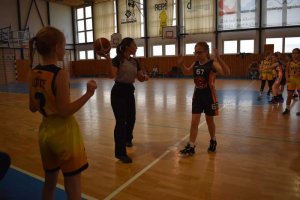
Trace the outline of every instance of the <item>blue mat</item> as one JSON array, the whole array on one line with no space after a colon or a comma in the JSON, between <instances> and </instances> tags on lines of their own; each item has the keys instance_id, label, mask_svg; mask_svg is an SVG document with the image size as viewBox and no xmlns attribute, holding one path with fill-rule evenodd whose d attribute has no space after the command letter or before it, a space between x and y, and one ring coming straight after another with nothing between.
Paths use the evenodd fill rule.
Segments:
<instances>
[{"instance_id":1,"label":"blue mat","mask_svg":"<svg viewBox=\"0 0 300 200\"><path fill-rule=\"evenodd\" d=\"M0 200L40 200L41 198L41 193L43 185L43 182L35 178L18 171L14 169L10 168L5 176L0 182ZM66 200L67 198L65 191L61 189L57 188L56 187L55 195L55 199L58 200Z\"/></svg>"}]
</instances>

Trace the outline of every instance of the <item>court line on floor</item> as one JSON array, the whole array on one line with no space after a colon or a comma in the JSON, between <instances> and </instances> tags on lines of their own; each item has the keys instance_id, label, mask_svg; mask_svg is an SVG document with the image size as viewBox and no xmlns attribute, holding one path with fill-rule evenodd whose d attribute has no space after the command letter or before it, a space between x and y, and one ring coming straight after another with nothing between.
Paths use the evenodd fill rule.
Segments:
<instances>
[{"instance_id":1,"label":"court line on floor","mask_svg":"<svg viewBox=\"0 0 300 200\"><path fill-rule=\"evenodd\" d=\"M178 147L180 143L181 143L186 140L189 136L189 134L186 135L173 145L169 147L168 148L168 149L157 158L140 171L127 181L107 196L104 200L109 200L116 196L117 195L124 189L137 179L151 168L158 162L164 158L169 152L174 151L174 148ZM252 81L251 82L250 84L249 84L238 93L237 95L243 92L248 88L254 83L256 82ZM206 121L204 121L198 125L200 127L206 123ZM218 110L220 111L224 109L225 107L225 105L224 105Z\"/></svg>"},{"instance_id":2,"label":"court line on floor","mask_svg":"<svg viewBox=\"0 0 300 200\"><path fill-rule=\"evenodd\" d=\"M32 177L42 182L44 182L44 178L41 177L37 175L30 172L24 170L20 168L13 165L10 166L10 167L22 173ZM85 194L82 194L82 198L84 198L88 200L96 200L98 199ZM64 186L59 184L57 184L56 187L60 189L65 191Z\"/></svg>"}]
</instances>

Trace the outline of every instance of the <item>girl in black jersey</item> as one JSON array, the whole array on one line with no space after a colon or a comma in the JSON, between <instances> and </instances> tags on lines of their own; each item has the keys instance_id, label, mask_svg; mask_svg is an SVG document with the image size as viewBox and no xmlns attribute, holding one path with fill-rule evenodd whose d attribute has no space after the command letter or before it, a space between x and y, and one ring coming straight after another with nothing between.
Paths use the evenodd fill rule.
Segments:
<instances>
[{"instance_id":1,"label":"girl in black jersey","mask_svg":"<svg viewBox=\"0 0 300 200\"><path fill-rule=\"evenodd\" d=\"M123 39L117 48L117 56L112 59L112 66L109 72L111 78L115 78L115 83L111 91L111 103L114 114L116 121L114 132L115 148L115 157L122 161L124 163L131 163L132 159L128 156L126 151L126 147L132 147L133 131L135 123L136 115L135 101L134 92L135 88L133 84L136 78L141 82L147 81L149 77L142 72L138 61L130 55L135 55L137 48L135 41L131 38L128 37ZM106 55L100 52L97 53L109 59L110 59L109 55Z\"/></svg>"},{"instance_id":2,"label":"girl in black jersey","mask_svg":"<svg viewBox=\"0 0 300 200\"><path fill-rule=\"evenodd\" d=\"M218 115L218 103L216 95L215 87L215 83L216 73L223 75L229 75L230 73L229 67L227 65L220 57L217 50L215 50L215 60L210 59L209 52L209 47L206 42L198 42L195 46L195 61L190 67L186 67L183 62L183 57L179 58L178 62L180 66L187 70L193 70L193 74L195 86L192 103L192 118L190 130L190 134L189 141L183 150L180 151L181 154L186 156L195 154L195 143L197 136L198 132L198 128L200 121L201 113L205 113L206 120L210 136L210 144L208 148L208 152L215 152L216 150L217 143L215 135L215 129L214 116Z\"/></svg>"}]
</instances>

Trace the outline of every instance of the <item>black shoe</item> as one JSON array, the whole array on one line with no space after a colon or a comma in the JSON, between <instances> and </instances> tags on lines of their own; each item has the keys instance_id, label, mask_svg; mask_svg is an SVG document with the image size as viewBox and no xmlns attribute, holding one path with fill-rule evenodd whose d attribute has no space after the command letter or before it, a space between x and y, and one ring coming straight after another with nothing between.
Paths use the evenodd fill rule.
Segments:
<instances>
[{"instance_id":1,"label":"black shoe","mask_svg":"<svg viewBox=\"0 0 300 200\"><path fill-rule=\"evenodd\" d=\"M300 116L300 112L298 112L297 111L296 116Z\"/></svg>"},{"instance_id":2,"label":"black shoe","mask_svg":"<svg viewBox=\"0 0 300 200\"><path fill-rule=\"evenodd\" d=\"M195 146L193 147L191 147L189 143L185 146L185 148L180 151L180 154L184 156L191 156L195 154Z\"/></svg>"},{"instance_id":3,"label":"black shoe","mask_svg":"<svg viewBox=\"0 0 300 200\"><path fill-rule=\"evenodd\" d=\"M292 98L295 98L293 99L298 98L298 95L297 94L293 94Z\"/></svg>"},{"instance_id":4,"label":"black shoe","mask_svg":"<svg viewBox=\"0 0 300 200\"><path fill-rule=\"evenodd\" d=\"M126 145L126 147L132 147L133 146L132 142L127 142Z\"/></svg>"},{"instance_id":5,"label":"black shoe","mask_svg":"<svg viewBox=\"0 0 300 200\"><path fill-rule=\"evenodd\" d=\"M283 111L282 115L286 115L290 113L290 110L286 108L284 112Z\"/></svg>"},{"instance_id":6,"label":"black shoe","mask_svg":"<svg viewBox=\"0 0 300 200\"><path fill-rule=\"evenodd\" d=\"M284 102L284 98L283 97L279 97L278 101L279 103L283 103Z\"/></svg>"},{"instance_id":7,"label":"black shoe","mask_svg":"<svg viewBox=\"0 0 300 200\"><path fill-rule=\"evenodd\" d=\"M126 155L122 156L114 156L117 158L122 162L125 163L132 163L132 159Z\"/></svg>"},{"instance_id":8,"label":"black shoe","mask_svg":"<svg viewBox=\"0 0 300 200\"><path fill-rule=\"evenodd\" d=\"M267 96L271 96L270 95L272 91L268 91L267 94Z\"/></svg>"},{"instance_id":9,"label":"black shoe","mask_svg":"<svg viewBox=\"0 0 300 200\"><path fill-rule=\"evenodd\" d=\"M216 151L217 141L216 140L212 140L211 138L210 143L210 145L207 151L209 152L213 152L212 153Z\"/></svg>"},{"instance_id":10,"label":"black shoe","mask_svg":"<svg viewBox=\"0 0 300 200\"><path fill-rule=\"evenodd\" d=\"M277 104L279 102L274 98L272 98L269 102L268 100L269 104Z\"/></svg>"}]
</instances>

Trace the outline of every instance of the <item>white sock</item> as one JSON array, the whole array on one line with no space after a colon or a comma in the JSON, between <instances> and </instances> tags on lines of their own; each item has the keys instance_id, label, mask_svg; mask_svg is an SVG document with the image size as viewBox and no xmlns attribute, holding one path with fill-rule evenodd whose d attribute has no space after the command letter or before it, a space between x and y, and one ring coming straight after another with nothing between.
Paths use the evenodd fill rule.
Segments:
<instances>
[{"instance_id":1,"label":"white sock","mask_svg":"<svg viewBox=\"0 0 300 200\"><path fill-rule=\"evenodd\" d=\"M189 142L190 146L193 147L195 146L195 143L193 142Z\"/></svg>"}]
</instances>

